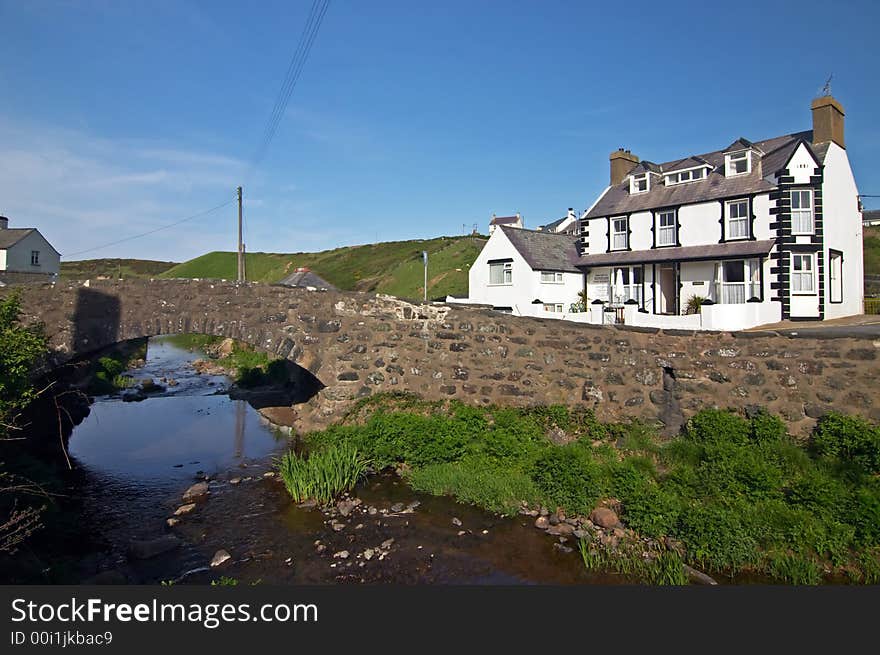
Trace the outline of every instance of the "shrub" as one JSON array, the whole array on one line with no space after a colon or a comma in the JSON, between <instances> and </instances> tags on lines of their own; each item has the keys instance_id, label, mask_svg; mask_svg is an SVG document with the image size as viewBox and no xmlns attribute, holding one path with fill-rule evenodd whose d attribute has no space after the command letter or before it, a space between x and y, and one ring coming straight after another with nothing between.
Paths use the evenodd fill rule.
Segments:
<instances>
[{"instance_id":1,"label":"shrub","mask_svg":"<svg viewBox=\"0 0 880 655\"><path fill-rule=\"evenodd\" d=\"M750 419L750 435L753 441L760 443L774 443L779 442L787 437L787 429L785 423L778 417L769 413L762 408Z\"/></svg>"},{"instance_id":2,"label":"shrub","mask_svg":"<svg viewBox=\"0 0 880 655\"><path fill-rule=\"evenodd\" d=\"M858 543L866 546L880 544L880 484L875 483L871 486L864 486L857 489L853 495L849 509L850 522L856 530L855 536Z\"/></svg>"},{"instance_id":3,"label":"shrub","mask_svg":"<svg viewBox=\"0 0 880 655\"><path fill-rule=\"evenodd\" d=\"M360 478L364 476L369 465L369 460L359 453L355 447L349 444L339 444L318 452L313 453L307 458L298 455L291 451L283 455L278 462L278 469L287 490L295 501L301 502L310 498L322 503L329 503L339 494L353 488Z\"/></svg>"},{"instance_id":4,"label":"shrub","mask_svg":"<svg viewBox=\"0 0 880 655\"><path fill-rule=\"evenodd\" d=\"M562 507L570 513L588 513L603 492L601 481L602 473L600 468L592 459L589 453L575 444L569 445L548 450L537 458L530 472L531 477L539 489L552 504Z\"/></svg>"},{"instance_id":5,"label":"shrub","mask_svg":"<svg viewBox=\"0 0 880 655\"><path fill-rule=\"evenodd\" d=\"M730 411L715 409L704 409L699 412L688 421L686 431L686 437L693 442L703 444L723 443L732 444L744 444L748 443L750 431L750 424L738 415Z\"/></svg>"},{"instance_id":6,"label":"shrub","mask_svg":"<svg viewBox=\"0 0 880 655\"><path fill-rule=\"evenodd\" d=\"M678 521L682 511L682 504L678 496L655 484L646 484L637 488L625 497L623 508L623 517L628 526L642 534L656 538L668 535L675 534Z\"/></svg>"},{"instance_id":7,"label":"shrub","mask_svg":"<svg viewBox=\"0 0 880 655\"><path fill-rule=\"evenodd\" d=\"M697 295L693 295L688 298L686 303L685 314L694 314L699 313L702 305L707 299L707 298Z\"/></svg>"},{"instance_id":8,"label":"shrub","mask_svg":"<svg viewBox=\"0 0 880 655\"><path fill-rule=\"evenodd\" d=\"M836 412L831 412L819 419L811 441L811 447L814 453L821 457L835 458L853 465L862 473L871 474L880 472L880 429L860 417L844 415Z\"/></svg>"},{"instance_id":9,"label":"shrub","mask_svg":"<svg viewBox=\"0 0 880 655\"><path fill-rule=\"evenodd\" d=\"M758 544L742 518L745 513L743 507L727 507L712 503L697 503L685 509L680 516L679 536L687 547L688 556L701 565L717 570L725 570L736 572L759 561Z\"/></svg>"}]
</instances>

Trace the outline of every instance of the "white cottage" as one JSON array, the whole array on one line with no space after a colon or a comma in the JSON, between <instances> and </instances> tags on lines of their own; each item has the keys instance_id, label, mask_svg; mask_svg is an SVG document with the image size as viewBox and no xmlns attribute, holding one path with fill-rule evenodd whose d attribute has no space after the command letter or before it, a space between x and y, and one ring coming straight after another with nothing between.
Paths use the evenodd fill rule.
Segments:
<instances>
[{"instance_id":1,"label":"white cottage","mask_svg":"<svg viewBox=\"0 0 880 655\"><path fill-rule=\"evenodd\" d=\"M585 273L592 322L615 320L643 326L736 330L786 319L815 321L857 314L863 311L862 223L857 189L844 144L844 110L835 98L826 95L812 102L813 129L754 142L740 138L725 149L658 164L641 160L626 149L610 154L611 183L580 220L580 255L576 266Z\"/></svg>"},{"instance_id":2,"label":"white cottage","mask_svg":"<svg viewBox=\"0 0 880 655\"><path fill-rule=\"evenodd\" d=\"M59 273L61 256L36 228L8 228L8 218L0 215L0 281L11 282L45 281L55 278Z\"/></svg>"},{"instance_id":3,"label":"white cottage","mask_svg":"<svg viewBox=\"0 0 880 655\"><path fill-rule=\"evenodd\" d=\"M466 302L492 305L494 309L518 315L560 318L567 318L577 310L578 293L583 290L583 273L574 265L578 258L577 237L565 233L542 232L500 225L493 233L469 270L469 296Z\"/></svg>"}]
</instances>

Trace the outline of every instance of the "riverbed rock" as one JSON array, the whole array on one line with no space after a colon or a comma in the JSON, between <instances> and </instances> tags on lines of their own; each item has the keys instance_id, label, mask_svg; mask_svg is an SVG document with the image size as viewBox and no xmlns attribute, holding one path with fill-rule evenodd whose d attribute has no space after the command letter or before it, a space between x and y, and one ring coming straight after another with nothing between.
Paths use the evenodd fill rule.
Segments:
<instances>
[{"instance_id":1,"label":"riverbed rock","mask_svg":"<svg viewBox=\"0 0 880 655\"><path fill-rule=\"evenodd\" d=\"M381 548L386 550L390 549L393 544L394 544L395 540L394 538L390 538L382 542L381 547Z\"/></svg>"},{"instance_id":2,"label":"riverbed rock","mask_svg":"<svg viewBox=\"0 0 880 655\"><path fill-rule=\"evenodd\" d=\"M546 533L555 536L566 536L570 535L574 533L574 528L567 523L559 523L556 525L552 525L546 529Z\"/></svg>"},{"instance_id":3,"label":"riverbed rock","mask_svg":"<svg viewBox=\"0 0 880 655\"><path fill-rule=\"evenodd\" d=\"M242 480L241 479L240 477L234 477L229 480L230 485L236 485L240 484Z\"/></svg>"},{"instance_id":4,"label":"riverbed rock","mask_svg":"<svg viewBox=\"0 0 880 655\"><path fill-rule=\"evenodd\" d=\"M189 503L179 506L174 513L175 516L180 516L188 514L195 510L197 504L193 503Z\"/></svg>"},{"instance_id":5,"label":"riverbed rock","mask_svg":"<svg viewBox=\"0 0 880 655\"><path fill-rule=\"evenodd\" d=\"M453 517L452 522L452 524L458 527L460 527L462 524L461 520L456 517Z\"/></svg>"},{"instance_id":6,"label":"riverbed rock","mask_svg":"<svg viewBox=\"0 0 880 655\"><path fill-rule=\"evenodd\" d=\"M174 527L178 524L180 523L180 519L173 517L166 519L166 524L169 528L173 528Z\"/></svg>"},{"instance_id":7,"label":"riverbed rock","mask_svg":"<svg viewBox=\"0 0 880 655\"><path fill-rule=\"evenodd\" d=\"M165 391L166 387L156 382L151 378L145 378L140 382L140 386L141 390L145 393L160 393Z\"/></svg>"},{"instance_id":8,"label":"riverbed rock","mask_svg":"<svg viewBox=\"0 0 880 655\"><path fill-rule=\"evenodd\" d=\"M220 566L226 562L232 559L232 557L229 552L224 549L219 549L221 550L216 551L210 563L210 565L212 568Z\"/></svg>"},{"instance_id":9,"label":"riverbed rock","mask_svg":"<svg viewBox=\"0 0 880 655\"><path fill-rule=\"evenodd\" d=\"M235 348L235 343L233 339L229 338L224 338L214 351L219 358L226 358L230 356L233 352Z\"/></svg>"},{"instance_id":10,"label":"riverbed rock","mask_svg":"<svg viewBox=\"0 0 880 655\"><path fill-rule=\"evenodd\" d=\"M339 532L343 530L346 526L344 523L334 520L330 522L330 526L335 532Z\"/></svg>"},{"instance_id":11,"label":"riverbed rock","mask_svg":"<svg viewBox=\"0 0 880 655\"><path fill-rule=\"evenodd\" d=\"M540 516L536 519L534 524L536 528L544 530L548 529L550 527L550 523L548 518L544 516Z\"/></svg>"},{"instance_id":12,"label":"riverbed rock","mask_svg":"<svg viewBox=\"0 0 880 655\"><path fill-rule=\"evenodd\" d=\"M129 557L133 559L149 559L171 551L177 548L181 545L181 541L173 535L168 534L154 539L134 540L129 543L128 548Z\"/></svg>"},{"instance_id":13,"label":"riverbed rock","mask_svg":"<svg viewBox=\"0 0 880 655\"><path fill-rule=\"evenodd\" d=\"M271 406L269 407L263 407L258 410L259 413L273 424L286 427L294 427L299 414L291 406Z\"/></svg>"},{"instance_id":14,"label":"riverbed rock","mask_svg":"<svg viewBox=\"0 0 880 655\"><path fill-rule=\"evenodd\" d=\"M342 500L337 505L337 509L342 516L345 517L349 516L356 506L354 502L350 500Z\"/></svg>"},{"instance_id":15,"label":"riverbed rock","mask_svg":"<svg viewBox=\"0 0 880 655\"><path fill-rule=\"evenodd\" d=\"M405 508L403 507L405 507L403 503L394 503L393 505L392 503L390 510L395 513L400 512Z\"/></svg>"},{"instance_id":16,"label":"riverbed rock","mask_svg":"<svg viewBox=\"0 0 880 655\"><path fill-rule=\"evenodd\" d=\"M371 560L375 553L375 549L367 548L363 553L363 558L366 560Z\"/></svg>"},{"instance_id":17,"label":"riverbed rock","mask_svg":"<svg viewBox=\"0 0 880 655\"><path fill-rule=\"evenodd\" d=\"M347 559L350 555L349 551L345 550L343 550L338 552L334 553L333 557L336 558L343 559Z\"/></svg>"},{"instance_id":18,"label":"riverbed rock","mask_svg":"<svg viewBox=\"0 0 880 655\"><path fill-rule=\"evenodd\" d=\"M607 529L611 529L620 526L620 522L616 513L611 509L603 507L598 507L592 511L589 518L594 524Z\"/></svg>"},{"instance_id":19,"label":"riverbed rock","mask_svg":"<svg viewBox=\"0 0 880 655\"><path fill-rule=\"evenodd\" d=\"M183 493L183 502L191 502L205 496L209 493L209 488L207 482L200 482L191 486Z\"/></svg>"}]
</instances>

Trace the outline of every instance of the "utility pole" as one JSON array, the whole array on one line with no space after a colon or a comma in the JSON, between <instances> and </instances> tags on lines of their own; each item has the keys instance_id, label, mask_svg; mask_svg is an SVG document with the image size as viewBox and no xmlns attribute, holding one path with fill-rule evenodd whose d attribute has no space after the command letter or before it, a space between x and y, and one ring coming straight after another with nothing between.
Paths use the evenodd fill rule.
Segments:
<instances>
[{"instance_id":1,"label":"utility pole","mask_svg":"<svg viewBox=\"0 0 880 655\"><path fill-rule=\"evenodd\" d=\"M428 259L428 255L427 251L422 251L424 267L424 300L426 303L427 297L427 279Z\"/></svg>"},{"instance_id":2,"label":"utility pole","mask_svg":"<svg viewBox=\"0 0 880 655\"><path fill-rule=\"evenodd\" d=\"M238 239L237 262L237 279L239 282L244 281L245 276L244 265L244 256L242 240L242 186L237 187L238 209Z\"/></svg>"}]
</instances>

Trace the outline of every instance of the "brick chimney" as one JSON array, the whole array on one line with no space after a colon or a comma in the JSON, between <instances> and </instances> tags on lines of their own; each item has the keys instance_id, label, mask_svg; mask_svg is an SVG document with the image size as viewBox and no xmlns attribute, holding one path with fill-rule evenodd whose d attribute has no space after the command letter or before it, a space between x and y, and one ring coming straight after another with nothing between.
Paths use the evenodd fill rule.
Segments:
<instances>
[{"instance_id":1,"label":"brick chimney","mask_svg":"<svg viewBox=\"0 0 880 655\"><path fill-rule=\"evenodd\" d=\"M8 227L8 218L4 216L0 216L0 229L7 229Z\"/></svg>"},{"instance_id":2,"label":"brick chimney","mask_svg":"<svg viewBox=\"0 0 880 655\"><path fill-rule=\"evenodd\" d=\"M811 104L813 127L813 144L826 143L832 141L845 149L844 136L844 111L842 105L832 96L828 95L815 98Z\"/></svg>"},{"instance_id":3,"label":"brick chimney","mask_svg":"<svg viewBox=\"0 0 880 655\"><path fill-rule=\"evenodd\" d=\"M629 172L640 162L639 157L633 154L628 150L620 149L611 153L609 157L610 163L610 184L614 186L621 183Z\"/></svg>"}]
</instances>

